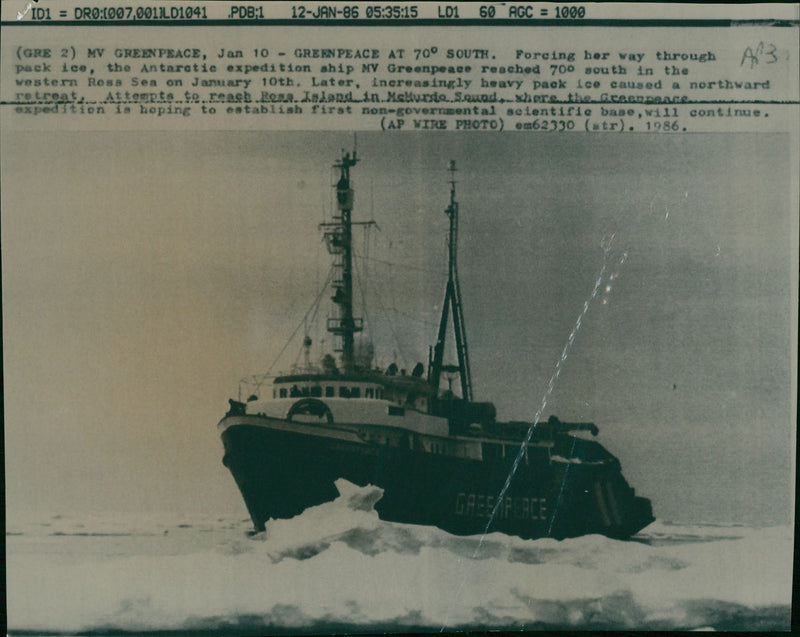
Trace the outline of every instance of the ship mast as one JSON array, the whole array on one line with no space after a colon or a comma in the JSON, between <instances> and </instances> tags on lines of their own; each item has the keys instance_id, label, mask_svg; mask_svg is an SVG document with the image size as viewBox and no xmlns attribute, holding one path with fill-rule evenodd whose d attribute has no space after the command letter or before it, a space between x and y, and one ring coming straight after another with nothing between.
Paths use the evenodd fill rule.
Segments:
<instances>
[{"instance_id":1,"label":"ship mast","mask_svg":"<svg viewBox=\"0 0 800 637\"><path fill-rule=\"evenodd\" d=\"M375 222L352 222L351 217L354 201L354 193L350 181L350 170L358 161L355 148L352 153L343 153L342 158L333 165L339 170L340 178L336 185L336 193L338 214L333 214L333 222L320 224L325 228L325 237L329 252L335 257L334 266L336 272L333 282L334 293L332 300L338 307L338 316L327 320L327 331L341 337L341 347L334 350L341 353L341 366L345 374L355 373L355 361L354 350L355 334L363 330L363 318L353 316L353 270L352 225L371 225Z\"/></svg>"},{"instance_id":2,"label":"ship mast","mask_svg":"<svg viewBox=\"0 0 800 637\"><path fill-rule=\"evenodd\" d=\"M437 340L434 350L433 360L429 367L429 382L434 391L438 393L442 371L457 371L460 377L462 398L468 402L472 402L472 389L466 336L457 268L458 208L458 203L455 198L455 161L451 160L449 170L451 174L450 186L450 202L445 212L449 219L448 254L449 259L448 278ZM452 313L458 361L458 366L443 366L443 358L449 311Z\"/></svg>"}]
</instances>

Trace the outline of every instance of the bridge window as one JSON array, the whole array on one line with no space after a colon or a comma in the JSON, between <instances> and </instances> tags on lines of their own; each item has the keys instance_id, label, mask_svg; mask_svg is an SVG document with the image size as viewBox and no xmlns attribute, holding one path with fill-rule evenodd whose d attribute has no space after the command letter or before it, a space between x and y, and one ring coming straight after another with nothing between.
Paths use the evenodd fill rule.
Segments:
<instances>
[{"instance_id":1,"label":"bridge window","mask_svg":"<svg viewBox=\"0 0 800 637\"><path fill-rule=\"evenodd\" d=\"M348 398L350 397L350 393L348 388L344 386L340 386L339 389L339 397L342 398Z\"/></svg>"},{"instance_id":2,"label":"bridge window","mask_svg":"<svg viewBox=\"0 0 800 637\"><path fill-rule=\"evenodd\" d=\"M350 393L350 397L353 398L360 398L360 388L358 387L352 387Z\"/></svg>"},{"instance_id":3,"label":"bridge window","mask_svg":"<svg viewBox=\"0 0 800 637\"><path fill-rule=\"evenodd\" d=\"M277 390L275 389L273 389L273 399L277 398Z\"/></svg>"},{"instance_id":4,"label":"bridge window","mask_svg":"<svg viewBox=\"0 0 800 637\"><path fill-rule=\"evenodd\" d=\"M287 396L287 389L285 388L281 388L279 391L280 398L286 398Z\"/></svg>"},{"instance_id":5,"label":"bridge window","mask_svg":"<svg viewBox=\"0 0 800 637\"><path fill-rule=\"evenodd\" d=\"M403 416L404 414L404 408L402 407L397 406L393 405L389 405L388 408L388 415L397 416Z\"/></svg>"},{"instance_id":6,"label":"bridge window","mask_svg":"<svg viewBox=\"0 0 800 637\"><path fill-rule=\"evenodd\" d=\"M335 388L332 386L326 386L325 389L325 396L328 397L334 397L335 393Z\"/></svg>"},{"instance_id":7,"label":"bridge window","mask_svg":"<svg viewBox=\"0 0 800 637\"><path fill-rule=\"evenodd\" d=\"M382 388L379 388L375 390L375 395L376 399L383 399L384 395L384 393Z\"/></svg>"},{"instance_id":8,"label":"bridge window","mask_svg":"<svg viewBox=\"0 0 800 637\"><path fill-rule=\"evenodd\" d=\"M312 386L310 391L310 395L313 397L321 397L322 395L322 388L319 386Z\"/></svg>"},{"instance_id":9,"label":"bridge window","mask_svg":"<svg viewBox=\"0 0 800 637\"><path fill-rule=\"evenodd\" d=\"M373 388L366 388L365 391L365 398L373 398L374 394L374 392Z\"/></svg>"}]
</instances>

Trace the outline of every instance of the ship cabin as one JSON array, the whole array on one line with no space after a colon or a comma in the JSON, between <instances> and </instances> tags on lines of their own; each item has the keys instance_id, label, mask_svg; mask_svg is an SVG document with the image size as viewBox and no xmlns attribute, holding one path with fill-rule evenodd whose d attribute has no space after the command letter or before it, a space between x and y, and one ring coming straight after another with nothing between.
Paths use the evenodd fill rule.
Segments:
<instances>
[{"instance_id":1,"label":"ship cabin","mask_svg":"<svg viewBox=\"0 0 800 637\"><path fill-rule=\"evenodd\" d=\"M418 375L389 375L375 371L347 374L303 373L275 376L271 387L261 397L251 396L246 403L246 413L298 422L315 423L325 422L352 423L366 422L376 424L403 426L399 421L416 420L421 416L428 415L433 392L425 379Z\"/></svg>"},{"instance_id":2,"label":"ship cabin","mask_svg":"<svg viewBox=\"0 0 800 637\"><path fill-rule=\"evenodd\" d=\"M316 398L337 399L383 400L403 406L409 406L420 411L427 411L427 401L431 391L426 382L422 378L402 375L398 377L384 375L379 373L367 374L319 374L308 373L280 376L275 378L272 389L272 399L312 397Z\"/></svg>"}]
</instances>

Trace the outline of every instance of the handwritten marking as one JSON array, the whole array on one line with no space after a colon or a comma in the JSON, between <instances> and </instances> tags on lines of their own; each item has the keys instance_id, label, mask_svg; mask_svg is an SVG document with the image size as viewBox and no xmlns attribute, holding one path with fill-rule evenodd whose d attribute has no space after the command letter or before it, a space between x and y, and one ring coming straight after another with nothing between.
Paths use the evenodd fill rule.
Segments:
<instances>
[{"instance_id":1,"label":"handwritten marking","mask_svg":"<svg viewBox=\"0 0 800 637\"><path fill-rule=\"evenodd\" d=\"M18 21L22 20L31 10L34 3L38 3L38 0L32 0L26 4L24 12L18 11L16 18Z\"/></svg>"},{"instance_id":2,"label":"handwritten marking","mask_svg":"<svg viewBox=\"0 0 800 637\"><path fill-rule=\"evenodd\" d=\"M745 63L749 63L749 68L752 69L762 61L766 64L772 64L778 62L777 47L772 43L765 43L761 40L756 47L746 47L744 51L739 65L744 67Z\"/></svg>"}]
</instances>

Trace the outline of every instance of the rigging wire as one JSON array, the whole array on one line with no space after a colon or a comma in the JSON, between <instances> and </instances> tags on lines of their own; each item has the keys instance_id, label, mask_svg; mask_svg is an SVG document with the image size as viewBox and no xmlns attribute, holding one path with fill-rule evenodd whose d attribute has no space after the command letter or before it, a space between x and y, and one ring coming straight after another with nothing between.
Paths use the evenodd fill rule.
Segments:
<instances>
[{"instance_id":1,"label":"rigging wire","mask_svg":"<svg viewBox=\"0 0 800 637\"><path fill-rule=\"evenodd\" d=\"M398 337L392 320L390 314L386 310L380 294L376 287L375 292L375 297L381 311L386 318L396 345L399 351L404 364L407 368L409 366L408 361L403 350L403 348Z\"/></svg>"},{"instance_id":2,"label":"rigging wire","mask_svg":"<svg viewBox=\"0 0 800 637\"><path fill-rule=\"evenodd\" d=\"M367 279L366 267L363 279L362 279L360 270L354 261L354 271L356 275L357 286L361 294L363 309L366 320L368 326L372 326L367 306ZM409 365L404 349L401 344L382 299L376 287L373 293L379 303L381 310L387 318L393 337L405 366ZM411 315L398 309L394 303L390 309L390 311L416 322L430 326L436 327L437 323ZM354 252L354 257L363 261L377 261L389 265L397 265L390 262L373 259L366 255L358 254ZM368 240L368 232L369 228L365 228L365 239ZM370 330L370 337L374 336ZM365 240L365 246L369 245Z\"/></svg>"},{"instance_id":3,"label":"rigging wire","mask_svg":"<svg viewBox=\"0 0 800 637\"><path fill-rule=\"evenodd\" d=\"M359 256L358 258L390 266L400 267L411 270L416 270L428 273L446 276L446 269L438 270L417 266L410 265L403 263L399 263L390 261L367 256Z\"/></svg>"},{"instance_id":4,"label":"rigging wire","mask_svg":"<svg viewBox=\"0 0 800 637\"><path fill-rule=\"evenodd\" d=\"M438 323L426 319L422 319L402 311L395 307L391 307L392 311L410 320L427 325L427 326L438 327Z\"/></svg>"},{"instance_id":5,"label":"rigging wire","mask_svg":"<svg viewBox=\"0 0 800 637\"><path fill-rule=\"evenodd\" d=\"M303 348L301 344L301 347L298 351L292 365L292 369L298 368L298 363L303 352ZM304 331L304 336L307 336L308 332L307 322L304 318L303 322L304 328L303 333Z\"/></svg>"},{"instance_id":6,"label":"rigging wire","mask_svg":"<svg viewBox=\"0 0 800 637\"><path fill-rule=\"evenodd\" d=\"M397 314L401 314L397 307L397 302L395 294L396 290L394 271L393 268L390 272L391 285L389 287L389 292L391 299L391 310ZM410 366L409 365L402 347L399 340L395 334L395 338L402 358L406 367ZM394 334L394 329L390 320L390 324ZM388 313L387 318L388 320Z\"/></svg>"},{"instance_id":7,"label":"rigging wire","mask_svg":"<svg viewBox=\"0 0 800 637\"><path fill-rule=\"evenodd\" d=\"M315 315L321 299L331 280L333 275L333 269L331 269L322 288L312 304L294 330L275 359L264 374L261 376L261 380L257 383L255 388L257 392L269 376L272 369L286 350L299 330L306 322L306 320L313 310Z\"/></svg>"},{"instance_id":8,"label":"rigging wire","mask_svg":"<svg viewBox=\"0 0 800 637\"><path fill-rule=\"evenodd\" d=\"M316 319L321 303L320 304L321 297L327 287L329 282L333 275L332 268L329 272L328 278L325 283L320 294L317 298L313 311L308 321L312 325L316 325ZM305 329L306 337L308 334L308 329ZM300 351L302 352L302 348Z\"/></svg>"}]
</instances>

